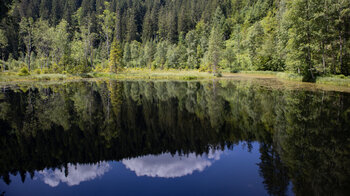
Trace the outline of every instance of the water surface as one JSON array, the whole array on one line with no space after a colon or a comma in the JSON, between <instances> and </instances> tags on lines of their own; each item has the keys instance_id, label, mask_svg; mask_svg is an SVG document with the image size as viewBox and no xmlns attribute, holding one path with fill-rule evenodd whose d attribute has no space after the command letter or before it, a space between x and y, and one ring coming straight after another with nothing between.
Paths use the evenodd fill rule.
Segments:
<instances>
[{"instance_id":1,"label":"water surface","mask_svg":"<svg viewBox=\"0 0 350 196\"><path fill-rule=\"evenodd\" d=\"M7 195L347 195L350 190L350 93L327 91L321 89L299 88L284 88L279 85L270 85L264 80L232 80L191 82L169 81L90 81L43 85L27 85L2 87L0 97L0 194Z\"/></svg>"}]
</instances>

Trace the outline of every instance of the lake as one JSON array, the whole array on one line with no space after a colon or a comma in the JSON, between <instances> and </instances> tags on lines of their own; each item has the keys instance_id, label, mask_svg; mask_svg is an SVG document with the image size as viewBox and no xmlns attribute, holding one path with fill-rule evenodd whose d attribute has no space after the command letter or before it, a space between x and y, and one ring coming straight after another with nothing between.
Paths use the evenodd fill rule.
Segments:
<instances>
[{"instance_id":1,"label":"lake","mask_svg":"<svg viewBox=\"0 0 350 196\"><path fill-rule=\"evenodd\" d=\"M350 191L350 93L296 85L287 85L273 79L265 79L184 81L87 81L53 84L29 84L2 86L0 93L0 196L20 195L278 195L347 195Z\"/></svg>"}]
</instances>

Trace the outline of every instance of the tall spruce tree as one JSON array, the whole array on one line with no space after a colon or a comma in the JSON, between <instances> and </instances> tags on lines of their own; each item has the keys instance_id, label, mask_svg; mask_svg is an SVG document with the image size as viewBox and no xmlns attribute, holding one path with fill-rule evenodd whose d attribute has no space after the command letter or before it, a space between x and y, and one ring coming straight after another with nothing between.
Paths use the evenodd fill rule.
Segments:
<instances>
[{"instance_id":1,"label":"tall spruce tree","mask_svg":"<svg viewBox=\"0 0 350 196\"><path fill-rule=\"evenodd\" d=\"M212 25L213 26L210 33L209 41L208 54L208 58L210 62L210 65L212 65L214 74L218 73L217 72L217 68L221 59L221 56L223 48L223 34L222 29L224 21L224 17L221 9L219 6L216 10L213 20Z\"/></svg>"},{"instance_id":2,"label":"tall spruce tree","mask_svg":"<svg viewBox=\"0 0 350 196\"><path fill-rule=\"evenodd\" d=\"M120 44L117 40L118 39L114 39L114 41L113 41L110 53L110 57L109 66L110 72L116 73L118 72L118 68L122 69L122 61L123 55L122 57L122 52Z\"/></svg>"}]
</instances>

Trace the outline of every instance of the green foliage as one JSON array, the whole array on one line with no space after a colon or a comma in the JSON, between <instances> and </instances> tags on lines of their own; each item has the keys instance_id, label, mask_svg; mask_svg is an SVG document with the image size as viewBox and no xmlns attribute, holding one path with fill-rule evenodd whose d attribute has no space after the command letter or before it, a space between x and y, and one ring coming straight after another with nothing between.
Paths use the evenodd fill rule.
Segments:
<instances>
[{"instance_id":1,"label":"green foliage","mask_svg":"<svg viewBox=\"0 0 350 196\"><path fill-rule=\"evenodd\" d=\"M27 67L23 67L19 70L18 75L21 76L26 76L30 75L29 71Z\"/></svg>"},{"instance_id":2,"label":"green foliage","mask_svg":"<svg viewBox=\"0 0 350 196\"><path fill-rule=\"evenodd\" d=\"M7 47L8 45L8 40L5 34L5 31L1 29L0 30L0 49L3 49Z\"/></svg>"},{"instance_id":3,"label":"green foliage","mask_svg":"<svg viewBox=\"0 0 350 196\"><path fill-rule=\"evenodd\" d=\"M29 70L46 67L51 70L74 72L92 70L99 64L105 69L109 65L113 37L119 42L123 57L120 63L129 68L152 68L198 69L216 72L218 67L228 71L290 71L302 75L305 81L315 81L317 76L326 76L330 74L342 74L346 76L350 74L350 38L348 21L350 20L350 1L340 0L261 0L257 1L239 0L217 1L207 0L179 1L167 0L161 1L151 0L147 1L136 0L131 3L127 0L113 1L97 1L93 4L89 1L67 0L49 2L45 0L33 0L29 1L14 1L11 11L1 14L3 18L0 31L0 57L6 61L21 61L27 64ZM8 68L14 70L19 68L8 63ZM32 2L38 6L29 6L28 2ZM57 64L60 68L53 68Z\"/></svg>"},{"instance_id":4,"label":"green foliage","mask_svg":"<svg viewBox=\"0 0 350 196\"><path fill-rule=\"evenodd\" d=\"M223 41L222 22L224 18L224 17L220 8L218 7L214 17L212 30L211 31L209 39L208 54L207 52L209 62L208 62L210 66L213 66L213 72L216 73L217 71L217 65L218 67L220 60L221 62L221 57L223 49Z\"/></svg>"},{"instance_id":5,"label":"green foliage","mask_svg":"<svg viewBox=\"0 0 350 196\"><path fill-rule=\"evenodd\" d=\"M33 45L34 33L34 23L33 18L22 18L20 24L19 22L20 29L19 27L20 33L20 34L25 44L26 48L26 54L28 69L29 70L31 69L30 62L31 64L32 49Z\"/></svg>"},{"instance_id":6,"label":"green foliage","mask_svg":"<svg viewBox=\"0 0 350 196\"><path fill-rule=\"evenodd\" d=\"M112 47L110 52L109 67L110 72L117 73L118 71L118 70L122 69L122 57L123 59L121 47L118 41L115 39L116 40L112 43Z\"/></svg>"},{"instance_id":7,"label":"green foliage","mask_svg":"<svg viewBox=\"0 0 350 196\"><path fill-rule=\"evenodd\" d=\"M184 76L183 79L186 80L194 80L199 79L195 76Z\"/></svg>"},{"instance_id":8,"label":"green foliage","mask_svg":"<svg viewBox=\"0 0 350 196\"><path fill-rule=\"evenodd\" d=\"M102 14L98 16L99 21L100 19L99 24L101 25L102 33L104 37L106 50L105 49L105 54L107 54L106 58L108 59L108 55L110 52L110 44L113 37L114 27L115 25L116 15L115 13L111 11L111 6L109 2L105 1L104 4L105 9Z\"/></svg>"},{"instance_id":9,"label":"green foliage","mask_svg":"<svg viewBox=\"0 0 350 196\"><path fill-rule=\"evenodd\" d=\"M36 74L41 74L41 70L39 69L35 69L34 72Z\"/></svg>"}]
</instances>

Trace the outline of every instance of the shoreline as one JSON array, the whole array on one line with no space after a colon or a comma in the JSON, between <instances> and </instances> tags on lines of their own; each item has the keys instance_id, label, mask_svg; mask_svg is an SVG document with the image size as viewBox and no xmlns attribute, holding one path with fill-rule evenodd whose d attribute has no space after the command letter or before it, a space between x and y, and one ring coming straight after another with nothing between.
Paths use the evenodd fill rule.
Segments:
<instances>
[{"instance_id":1,"label":"shoreline","mask_svg":"<svg viewBox=\"0 0 350 196\"><path fill-rule=\"evenodd\" d=\"M194 70L160 70L138 69L128 69L122 72L118 73L93 72L84 74L33 74L26 76L19 76L14 72L0 72L0 85L2 86L29 83L47 83L74 82L93 79L96 80L102 79L123 80L177 80L181 81L204 80L227 80L260 79L275 79L284 82L294 82L305 85L318 85L339 88L350 88L350 78L348 77L341 78L337 76L323 77L318 77L315 83L302 82L302 77L296 74L284 72L256 71L245 71L234 73L223 72L221 77L216 77L211 73Z\"/></svg>"}]
</instances>

